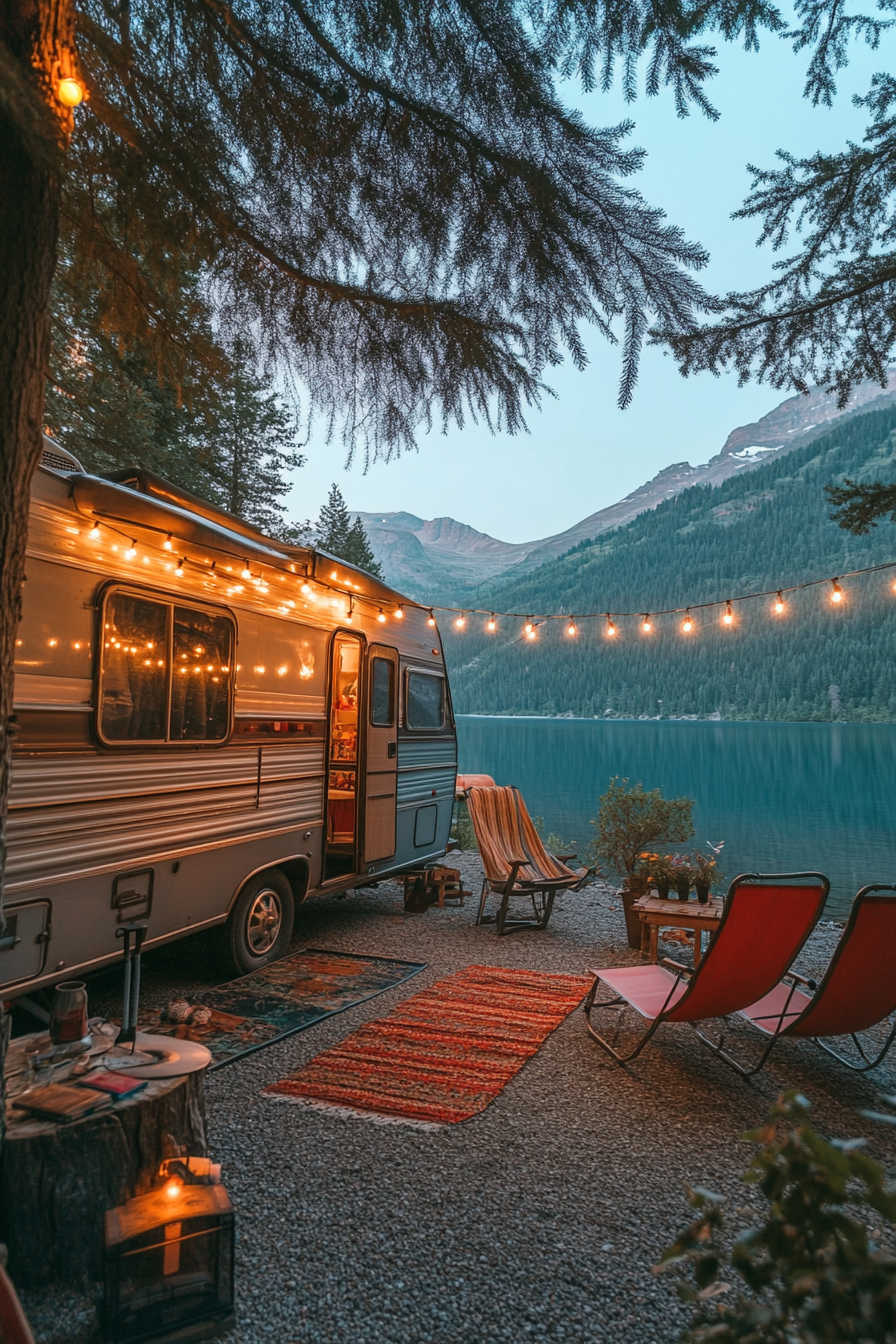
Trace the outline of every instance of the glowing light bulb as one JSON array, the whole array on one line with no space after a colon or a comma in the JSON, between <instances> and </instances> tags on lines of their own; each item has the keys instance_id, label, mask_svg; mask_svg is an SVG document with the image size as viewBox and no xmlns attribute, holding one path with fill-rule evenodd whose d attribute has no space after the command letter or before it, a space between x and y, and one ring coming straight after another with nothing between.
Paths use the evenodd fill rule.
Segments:
<instances>
[{"instance_id":1,"label":"glowing light bulb","mask_svg":"<svg viewBox=\"0 0 896 1344\"><path fill-rule=\"evenodd\" d=\"M457 629L464 629L466 623L466 619L464 615L459 615L456 619L454 623Z\"/></svg>"},{"instance_id":2,"label":"glowing light bulb","mask_svg":"<svg viewBox=\"0 0 896 1344\"><path fill-rule=\"evenodd\" d=\"M244 580L248 580L252 578L248 560L244 560L243 568L241 572L241 576Z\"/></svg>"},{"instance_id":3,"label":"glowing light bulb","mask_svg":"<svg viewBox=\"0 0 896 1344\"><path fill-rule=\"evenodd\" d=\"M567 628L566 632L569 637L575 637L579 633L574 619L571 619Z\"/></svg>"},{"instance_id":4,"label":"glowing light bulb","mask_svg":"<svg viewBox=\"0 0 896 1344\"><path fill-rule=\"evenodd\" d=\"M307 581L302 583L300 591L301 591L303 595L310 595L311 591L312 591L310 586Z\"/></svg>"},{"instance_id":5,"label":"glowing light bulb","mask_svg":"<svg viewBox=\"0 0 896 1344\"><path fill-rule=\"evenodd\" d=\"M335 570L331 572L330 578L334 580L338 579L338 574L336 570Z\"/></svg>"},{"instance_id":6,"label":"glowing light bulb","mask_svg":"<svg viewBox=\"0 0 896 1344\"><path fill-rule=\"evenodd\" d=\"M492 632L496 631L497 625L494 612L486 624L487 631Z\"/></svg>"},{"instance_id":7,"label":"glowing light bulb","mask_svg":"<svg viewBox=\"0 0 896 1344\"><path fill-rule=\"evenodd\" d=\"M430 627L436 627L436 619L433 611L431 608L427 621L427 625Z\"/></svg>"},{"instance_id":8,"label":"glowing light bulb","mask_svg":"<svg viewBox=\"0 0 896 1344\"><path fill-rule=\"evenodd\" d=\"M167 535L166 539L162 544L162 548L169 552L173 550L173 545L172 534L169 532Z\"/></svg>"},{"instance_id":9,"label":"glowing light bulb","mask_svg":"<svg viewBox=\"0 0 896 1344\"><path fill-rule=\"evenodd\" d=\"M682 623L682 631L687 634L691 633L693 628L693 623L688 609L686 612L684 621Z\"/></svg>"},{"instance_id":10,"label":"glowing light bulb","mask_svg":"<svg viewBox=\"0 0 896 1344\"><path fill-rule=\"evenodd\" d=\"M534 628L533 623L530 616L524 626L524 631L527 636L531 636Z\"/></svg>"},{"instance_id":11,"label":"glowing light bulb","mask_svg":"<svg viewBox=\"0 0 896 1344\"><path fill-rule=\"evenodd\" d=\"M182 1187L182 1183L176 1179L172 1179L165 1185L165 1194L169 1199L173 1199L177 1198L181 1191Z\"/></svg>"},{"instance_id":12,"label":"glowing light bulb","mask_svg":"<svg viewBox=\"0 0 896 1344\"><path fill-rule=\"evenodd\" d=\"M381 607L378 612L377 619L378 623L385 623L387 618Z\"/></svg>"},{"instance_id":13,"label":"glowing light bulb","mask_svg":"<svg viewBox=\"0 0 896 1344\"><path fill-rule=\"evenodd\" d=\"M724 624L729 626L733 624L734 620L734 615L731 603L729 600L726 605L726 609L722 619Z\"/></svg>"},{"instance_id":14,"label":"glowing light bulb","mask_svg":"<svg viewBox=\"0 0 896 1344\"><path fill-rule=\"evenodd\" d=\"M404 614L403 605L399 604L394 614L396 619L404 619Z\"/></svg>"},{"instance_id":15,"label":"glowing light bulb","mask_svg":"<svg viewBox=\"0 0 896 1344\"><path fill-rule=\"evenodd\" d=\"M534 625L527 630L526 634L527 640L535 640L537 636L537 631Z\"/></svg>"},{"instance_id":16,"label":"glowing light bulb","mask_svg":"<svg viewBox=\"0 0 896 1344\"><path fill-rule=\"evenodd\" d=\"M77 107L83 101L85 94L84 86L77 78L67 77L59 80L57 87L57 95L60 102L65 106L69 108Z\"/></svg>"},{"instance_id":17,"label":"glowing light bulb","mask_svg":"<svg viewBox=\"0 0 896 1344\"><path fill-rule=\"evenodd\" d=\"M98 540L101 534L99 524L95 522L87 535L94 540Z\"/></svg>"},{"instance_id":18,"label":"glowing light bulb","mask_svg":"<svg viewBox=\"0 0 896 1344\"><path fill-rule=\"evenodd\" d=\"M607 622L606 633L607 637L614 638L617 634L617 630L609 613L607 615Z\"/></svg>"},{"instance_id":19,"label":"glowing light bulb","mask_svg":"<svg viewBox=\"0 0 896 1344\"><path fill-rule=\"evenodd\" d=\"M832 579L832 591L830 597L831 602L836 603L840 603L843 599L843 593L838 579Z\"/></svg>"},{"instance_id":20,"label":"glowing light bulb","mask_svg":"<svg viewBox=\"0 0 896 1344\"><path fill-rule=\"evenodd\" d=\"M780 615L785 611L785 605L782 593L780 590L777 594L776 600L773 607L775 614Z\"/></svg>"},{"instance_id":21,"label":"glowing light bulb","mask_svg":"<svg viewBox=\"0 0 896 1344\"><path fill-rule=\"evenodd\" d=\"M129 560L133 559L137 553L136 541L132 540L130 546L125 553L125 558Z\"/></svg>"},{"instance_id":22,"label":"glowing light bulb","mask_svg":"<svg viewBox=\"0 0 896 1344\"><path fill-rule=\"evenodd\" d=\"M651 633L653 627L648 614L645 613L642 622L641 628L643 633L647 634Z\"/></svg>"},{"instance_id":23,"label":"glowing light bulb","mask_svg":"<svg viewBox=\"0 0 896 1344\"><path fill-rule=\"evenodd\" d=\"M184 576L184 567L185 561L182 557L178 562L178 563L175 569L175 576L179 578Z\"/></svg>"}]
</instances>

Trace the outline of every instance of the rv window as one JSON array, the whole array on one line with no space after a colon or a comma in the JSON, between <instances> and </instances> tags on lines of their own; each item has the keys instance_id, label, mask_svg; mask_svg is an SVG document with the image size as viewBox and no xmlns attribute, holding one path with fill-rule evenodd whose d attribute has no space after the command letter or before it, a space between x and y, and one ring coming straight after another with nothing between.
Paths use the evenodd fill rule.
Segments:
<instances>
[{"instance_id":1,"label":"rv window","mask_svg":"<svg viewBox=\"0 0 896 1344\"><path fill-rule=\"evenodd\" d=\"M227 615L157 601L128 592L113 591L106 600L103 619L103 651L99 725L101 737L108 743L224 741L229 733L232 678L233 622Z\"/></svg>"},{"instance_id":2,"label":"rv window","mask_svg":"<svg viewBox=\"0 0 896 1344\"><path fill-rule=\"evenodd\" d=\"M389 727L394 724L394 689L393 685L394 675L394 666L392 660L374 657L371 664L371 725Z\"/></svg>"},{"instance_id":3,"label":"rv window","mask_svg":"<svg viewBox=\"0 0 896 1344\"><path fill-rule=\"evenodd\" d=\"M227 618L188 608L174 607L174 649L170 725L170 739L174 741L218 741L226 737L229 725L229 692L231 681L231 621Z\"/></svg>"},{"instance_id":4,"label":"rv window","mask_svg":"<svg viewBox=\"0 0 896 1344\"><path fill-rule=\"evenodd\" d=\"M408 670L407 677L406 716L406 725L409 729L424 730L440 730L444 723L444 681L440 676Z\"/></svg>"},{"instance_id":5,"label":"rv window","mask_svg":"<svg viewBox=\"0 0 896 1344\"><path fill-rule=\"evenodd\" d=\"M111 742L132 741L164 741L166 737L167 685L167 641L168 609L167 605L124 593L114 593L106 603L103 636L103 679L101 703L101 731L103 738Z\"/></svg>"}]
</instances>

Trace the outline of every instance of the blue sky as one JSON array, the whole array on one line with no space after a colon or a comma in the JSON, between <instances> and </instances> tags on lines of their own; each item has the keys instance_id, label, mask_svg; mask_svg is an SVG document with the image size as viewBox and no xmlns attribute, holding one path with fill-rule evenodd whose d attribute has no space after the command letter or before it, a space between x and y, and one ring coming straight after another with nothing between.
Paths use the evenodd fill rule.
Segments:
<instances>
[{"instance_id":1,"label":"blue sky","mask_svg":"<svg viewBox=\"0 0 896 1344\"><path fill-rule=\"evenodd\" d=\"M665 466L676 461L704 462L720 449L731 428L759 418L787 395L757 384L738 389L734 376L681 378L672 359L658 350L645 350L633 405L624 412L615 409L620 355L593 331L586 334L590 363L584 373L564 364L548 378L558 396L528 418L529 434L493 436L481 425L421 436L418 449L392 462L344 471L342 448L313 435L306 449L308 463L297 475L289 509L295 517L315 516L332 482L337 481L350 509L405 510L425 518L449 515L503 540L521 541L553 534L622 497ZM748 288L769 278L773 253L755 247L756 224L729 218L749 190L748 162L771 167L778 147L803 155L819 148L834 150L863 134L865 115L851 106L852 93L865 93L872 71L892 66L893 38L874 54L861 45L841 77L834 108L814 108L801 96L806 58L794 56L786 43L767 36L758 54L719 46L720 72L708 90L722 117L714 124L697 112L679 121L668 93L627 105L619 93L585 95L570 86L566 95L594 125L612 125L630 116L637 124L630 141L648 150L645 168L634 181L646 199L711 251L711 264L701 277L706 287L717 292Z\"/></svg>"}]
</instances>

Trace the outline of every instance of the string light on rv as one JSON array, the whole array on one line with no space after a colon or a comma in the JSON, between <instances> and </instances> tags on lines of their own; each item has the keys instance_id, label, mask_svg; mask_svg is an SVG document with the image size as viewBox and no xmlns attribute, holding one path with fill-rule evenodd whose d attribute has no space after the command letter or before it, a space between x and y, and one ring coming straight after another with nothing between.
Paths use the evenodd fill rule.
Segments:
<instances>
[{"instance_id":1,"label":"string light on rv","mask_svg":"<svg viewBox=\"0 0 896 1344\"><path fill-rule=\"evenodd\" d=\"M437 624L433 609L430 609L428 618L427 619L427 626L432 628Z\"/></svg>"},{"instance_id":2,"label":"string light on rv","mask_svg":"<svg viewBox=\"0 0 896 1344\"><path fill-rule=\"evenodd\" d=\"M125 559L131 560L137 556L137 548L136 541L132 539L130 546L125 553Z\"/></svg>"}]
</instances>

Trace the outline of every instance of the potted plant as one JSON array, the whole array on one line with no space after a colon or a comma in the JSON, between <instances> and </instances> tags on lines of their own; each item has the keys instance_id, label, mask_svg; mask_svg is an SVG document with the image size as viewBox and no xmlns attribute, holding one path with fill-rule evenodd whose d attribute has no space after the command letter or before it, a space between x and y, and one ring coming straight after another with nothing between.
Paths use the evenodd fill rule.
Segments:
<instances>
[{"instance_id":1,"label":"potted plant","mask_svg":"<svg viewBox=\"0 0 896 1344\"><path fill-rule=\"evenodd\" d=\"M718 867L718 856L724 846L724 842L713 843L705 842L709 853L705 854L699 850L695 850L693 854L693 865L694 883L698 901L704 904L708 903L712 884L722 879L723 875Z\"/></svg>"},{"instance_id":2,"label":"potted plant","mask_svg":"<svg viewBox=\"0 0 896 1344\"><path fill-rule=\"evenodd\" d=\"M694 880L694 874L688 859L686 855L671 855L672 883L676 891L679 900L688 901L690 888Z\"/></svg>"},{"instance_id":3,"label":"potted plant","mask_svg":"<svg viewBox=\"0 0 896 1344\"><path fill-rule=\"evenodd\" d=\"M650 856L650 879L652 884L656 889L658 896L662 899L668 899L675 875L674 861L676 856L670 854Z\"/></svg>"},{"instance_id":4,"label":"potted plant","mask_svg":"<svg viewBox=\"0 0 896 1344\"><path fill-rule=\"evenodd\" d=\"M687 841L694 833L691 817L693 801L685 797L665 799L659 789L645 790L641 783L630 787L628 779L615 776L599 802L598 817L591 822L596 834L588 846L589 858L604 863L624 879L621 891L629 945L640 950L641 924L633 905L647 888L647 870L642 856L651 844Z\"/></svg>"}]
</instances>

